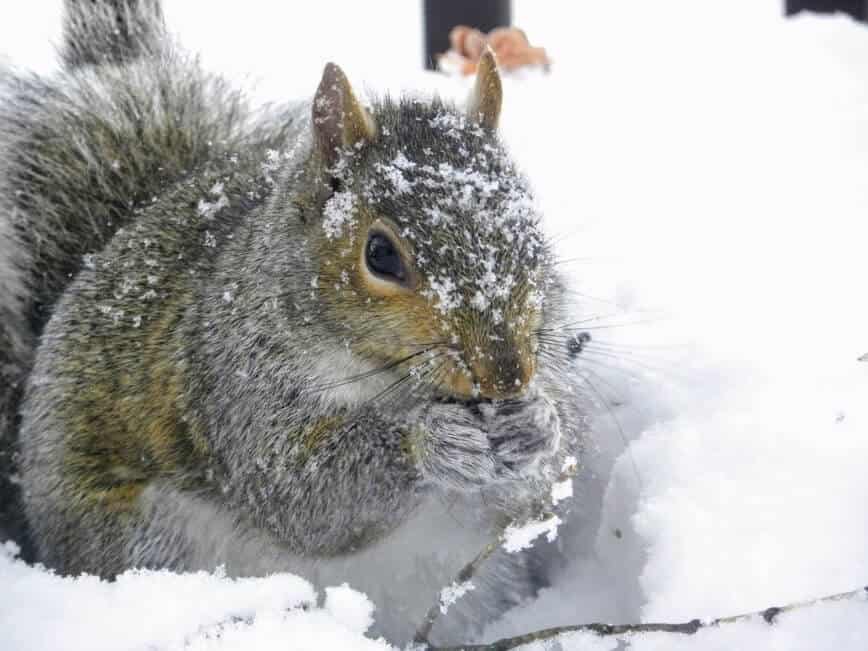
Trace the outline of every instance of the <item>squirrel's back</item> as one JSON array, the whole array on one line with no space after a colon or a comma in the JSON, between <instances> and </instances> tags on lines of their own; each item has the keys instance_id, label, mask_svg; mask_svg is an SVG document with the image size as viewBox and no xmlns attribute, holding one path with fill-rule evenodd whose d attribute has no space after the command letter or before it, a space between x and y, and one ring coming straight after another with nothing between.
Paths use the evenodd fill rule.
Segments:
<instances>
[{"instance_id":1,"label":"squirrel's back","mask_svg":"<svg viewBox=\"0 0 868 651\"><path fill-rule=\"evenodd\" d=\"M174 47L165 30L159 4L154 0L113 0L109 2L75 2L65 2L64 39L59 55L63 67L48 79L5 69L0 76L0 537L25 541L26 534L19 507L16 473L17 412L23 383L31 367L35 345L57 299L82 266L87 254L100 250L120 228L134 219L138 209L181 179L189 177L248 143L263 151L281 146L291 119L268 119L246 105L242 93L218 76L204 72L196 59Z\"/></svg>"}]
</instances>

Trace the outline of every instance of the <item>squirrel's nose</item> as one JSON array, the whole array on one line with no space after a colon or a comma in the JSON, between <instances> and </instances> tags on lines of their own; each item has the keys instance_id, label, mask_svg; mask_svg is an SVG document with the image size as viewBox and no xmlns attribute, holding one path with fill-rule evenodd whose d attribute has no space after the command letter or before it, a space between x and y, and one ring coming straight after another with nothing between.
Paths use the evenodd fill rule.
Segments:
<instances>
[{"instance_id":1,"label":"squirrel's nose","mask_svg":"<svg viewBox=\"0 0 868 651\"><path fill-rule=\"evenodd\" d=\"M526 391L535 371L535 358L529 349L525 350L519 346L499 346L489 351L477 351L469 357L468 364L474 380L479 389L479 396L485 399L505 399L521 397Z\"/></svg>"}]
</instances>

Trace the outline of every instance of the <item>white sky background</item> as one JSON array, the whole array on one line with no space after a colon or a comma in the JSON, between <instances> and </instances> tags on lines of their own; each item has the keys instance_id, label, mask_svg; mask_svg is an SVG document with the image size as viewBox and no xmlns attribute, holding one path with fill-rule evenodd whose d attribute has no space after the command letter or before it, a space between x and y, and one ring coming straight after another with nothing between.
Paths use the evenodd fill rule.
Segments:
<instances>
[{"instance_id":1,"label":"white sky background","mask_svg":"<svg viewBox=\"0 0 868 651\"><path fill-rule=\"evenodd\" d=\"M628 452L609 412L601 408L590 436L589 471L577 487L577 520L560 537L573 560L551 591L491 629L492 636L576 621L684 620L733 614L855 588L868 582L868 364L855 361L868 351L868 236L868 29L839 17L783 20L778 0L681 0L561 3L515 0L514 21L554 58L553 74L505 80L503 131L517 158L535 182L551 233L560 235L561 255L581 260L565 265L581 298L576 310L580 318L601 314L600 326L642 321L642 325L593 332L607 346L581 368L611 403L625 437L634 442ZM188 47L201 51L207 66L258 82L258 96L280 100L312 94L325 60L338 62L359 87L415 88L462 97L468 83L421 73L421 4L408 1L345 3L201 2L170 0L165 3L168 24ZM649 636L633 642L633 649L868 649L868 604L820 607L786 619L779 626L743 625L687 641ZM53 65L48 41L59 34L59 2L40 1L0 11L0 49L14 62L46 71ZM46 599L60 609L74 598L21 572L17 600L35 612ZM196 631L194 611L179 630ZM261 645L265 628L251 627ZM613 647L584 640L592 649Z\"/></svg>"}]
</instances>

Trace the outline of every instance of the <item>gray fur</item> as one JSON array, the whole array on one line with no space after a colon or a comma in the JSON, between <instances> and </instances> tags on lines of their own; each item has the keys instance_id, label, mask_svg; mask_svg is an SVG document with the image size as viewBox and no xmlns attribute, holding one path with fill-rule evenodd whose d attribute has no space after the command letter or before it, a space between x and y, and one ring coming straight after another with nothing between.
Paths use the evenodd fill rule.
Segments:
<instances>
[{"instance_id":1,"label":"gray fur","mask_svg":"<svg viewBox=\"0 0 868 651\"><path fill-rule=\"evenodd\" d=\"M23 381L30 368L36 338L50 315L53 303L79 269L84 255L99 250L133 214L135 209L156 195L169 182L242 145L266 148L281 143L288 121L248 108L241 94L220 78L202 72L197 61L167 44L160 23L151 19L160 14L155 2L98 3L85 0L67 3L66 39L63 50L68 69L51 80L0 70L0 276L0 530L19 539L27 537L18 515L17 486L8 479L15 476L17 406ZM118 41L110 53L95 34L114 34L119 20L126 17L127 24L144 25L128 31L133 50L124 50ZM152 35L146 42L131 38L142 32ZM95 60L105 63L100 66L80 65ZM147 51L149 56L137 59L133 54Z\"/></svg>"},{"instance_id":2,"label":"gray fur","mask_svg":"<svg viewBox=\"0 0 868 651\"><path fill-rule=\"evenodd\" d=\"M445 395L438 363L483 355L505 384L518 386L516 335L502 315L530 312L528 295L540 292L542 326L557 322L563 298L526 195L526 185L494 133L467 122L458 108L436 102L376 100L370 114L380 130L377 142L345 153L337 168L326 169L313 140L309 104L254 115L235 92L165 42L155 3L116 4L136 26L89 46L81 38L112 29L119 14L103 6L77 2L67 29L69 70L53 81L16 78L0 114L0 230L12 231L11 243L0 252L0 309L10 312L0 331L0 355L16 383L28 374L20 426L25 504L41 560L63 572L92 572L109 578L131 566L211 569L222 564L234 575L294 571L322 586L345 581L370 593L378 605L376 631L406 641L441 588L512 518L528 516L544 498L565 454L577 449L580 422L556 356L539 353L532 383L509 400L459 402ZM356 288L318 285L323 266L316 251L334 249L323 222L342 191L365 209L387 216L414 244L419 272L427 280L450 278L467 318L426 356L385 369L378 352L407 334L398 317L385 318ZM527 557L501 554L490 561L472 592L435 629L435 639L454 641L532 591ZM473 177L464 198L451 196L447 167ZM416 162L397 180L392 162L405 153ZM168 419L179 432L168 437L150 432ZM450 213L450 226L430 220L431 207ZM34 356L31 343L50 313ZM132 504L113 490L130 488ZM468 252L490 252L471 264ZM493 274L508 290L492 287Z\"/></svg>"},{"instance_id":3,"label":"gray fur","mask_svg":"<svg viewBox=\"0 0 868 651\"><path fill-rule=\"evenodd\" d=\"M156 58L162 53L165 36L161 7L158 0L65 0L64 39L59 55L62 61L69 69L89 65L126 63L143 58Z\"/></svg>"}]
</instances>

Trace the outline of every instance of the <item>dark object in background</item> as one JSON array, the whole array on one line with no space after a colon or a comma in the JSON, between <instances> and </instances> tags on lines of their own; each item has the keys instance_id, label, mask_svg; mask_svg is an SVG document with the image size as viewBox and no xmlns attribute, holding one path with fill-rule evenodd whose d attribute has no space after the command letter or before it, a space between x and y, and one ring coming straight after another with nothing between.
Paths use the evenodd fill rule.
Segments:
<instances>
[{"instance_id":1,"label":"dark object in background","mask_svg":"<svg viewBox=\"0 0 868 651\"><path fill-rule=\"evenodd\" d=\"M827 13L840 12L845 13L856 19L864 22L868 21L868 0L785 0L785 12L787 16L793 15L802 11L808 11L822 13Z\"/></svg>"},{"instance_id":2,"label":"dark object in background","mask_svg":"<svg viewBox=\"0 0 868 651\"><path fill-rule=\"evenodd\" d=\"M437 70L435 55L450 50L449 34L452 28L458 25L467 25L486 33L497 27L509 26L511 22L511 0L424 0L425 53L425 68L432 70Z\"/></svg>"},{"instance_id":3,"label":"dark object in background","mask_svg":"<svg viewBox=\"0 0 868 651\"><path fill-rule=\"evenodd\" d=\"M525 67L540 67L547 72L551 63L544 48L531 45L524 31L515 27L496 27L487 34L463 24L452 28L449 37L451 47L449 51L435 55L438 69L448 74L458 74L467 75L476 74L485 52L490 49L496 57L496 65L500 70L509 71Z\"/></svg>"}]
</instances>

